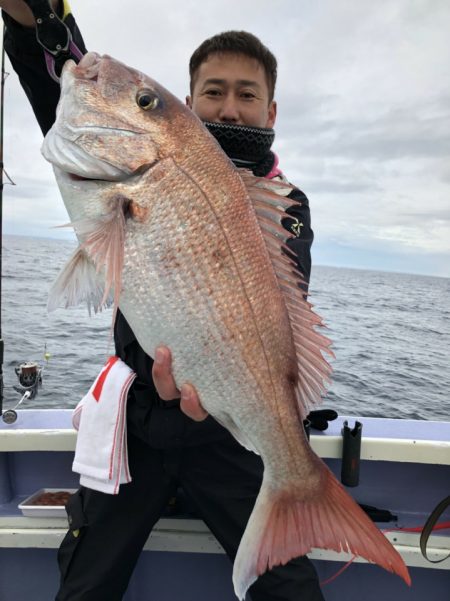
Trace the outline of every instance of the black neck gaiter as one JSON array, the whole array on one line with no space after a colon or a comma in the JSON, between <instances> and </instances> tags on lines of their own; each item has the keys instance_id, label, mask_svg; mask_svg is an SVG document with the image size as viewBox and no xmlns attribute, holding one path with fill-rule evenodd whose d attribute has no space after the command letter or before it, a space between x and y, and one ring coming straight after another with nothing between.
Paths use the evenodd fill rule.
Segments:
<instances>
[{"instance_id":1,"label":"black neck gaiter","mask_svg":"<svg viewBox=\"0 0 450 601\"><path fill-rule=\"evenodd\" d=\"M263 177L269 173L274 165L275 157L272 151L270 150L275 136L274 129L253 127L223 123L204 122L204 124L212 135L215 137L224 151L237 167L250 169L257 176Z\"/></svg>"}]
</instances>

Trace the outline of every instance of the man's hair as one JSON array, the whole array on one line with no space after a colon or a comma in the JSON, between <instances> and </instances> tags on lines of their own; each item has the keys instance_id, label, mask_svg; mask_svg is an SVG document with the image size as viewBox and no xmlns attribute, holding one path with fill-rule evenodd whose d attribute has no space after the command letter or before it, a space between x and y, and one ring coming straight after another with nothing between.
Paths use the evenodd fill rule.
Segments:
<instances>
[{"instance_id":1,"label":"man's hair","mask_svg":"<svg viewBox=\"0 0 450 601\"><path fill-rule=\"evenodd\" d=\"M201 64L208 60L211 55L227 53L234 54L241 54L254 59L258 61L264 69L268 86L269 94L269 101L273 100L277 75L277 60L270 50L254 35L245 31L228 31L216 35L206 40L196 49L192 55L189 63L190 83L190 91L192 96L196 77Z\"/></svg>"}]
</instances>

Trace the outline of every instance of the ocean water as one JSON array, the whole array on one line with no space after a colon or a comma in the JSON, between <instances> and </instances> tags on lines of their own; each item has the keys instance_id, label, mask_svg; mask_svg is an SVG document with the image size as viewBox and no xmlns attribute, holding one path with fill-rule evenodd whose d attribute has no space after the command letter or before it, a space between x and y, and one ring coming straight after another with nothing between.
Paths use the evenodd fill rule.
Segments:
<instances>
[{"instance_id":1,"label":"ocean water","mask_svg":"<svg viewBox=\"0 0 450 601\"><path fill-rule=\"evenodd\" d=\"M403 274L314 266L311 280L310 299L328 327L323 332L333 340L333 380L323 406L335 408L340 414L450 421L450 279ZM14 368L25 361L35 361L43 367L43 383L37 397L24 403L23 408L73 408L87 391L106 359L114 350L111 334L112 310L90 316L85 306L46 313L47 293L58 272L75 248L75 242L11 236L3 236L2 333L4 343L4 409L13 407L21 397L13 388L17 381ZM51 355L48 360L43 359L45 351Z\"/></svg>"}]
</instances>

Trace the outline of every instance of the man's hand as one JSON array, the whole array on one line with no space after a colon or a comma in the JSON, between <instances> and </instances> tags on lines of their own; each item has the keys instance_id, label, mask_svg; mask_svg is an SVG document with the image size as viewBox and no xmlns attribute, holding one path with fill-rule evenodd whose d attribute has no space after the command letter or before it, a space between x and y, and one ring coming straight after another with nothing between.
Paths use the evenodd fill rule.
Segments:
<instances>
[{"instance_id":1,"label":"man's hand","mask_svg":"<svg viewBox=\"0 0 450 601\"><path fill-rule=\"evenodd\" d=\"M155 352L155 358L152 370L152 375L154 383L160 398L167 401L179 398L181 399L180 404L182 411L192 419L196 421L202 421L209 415L201 405L198 395L194 386L188 383L183 384L180 391L176 386L175 381L172 374L171 367L172 362L170 349L161 345Z\"/></svg>"}]
</instances>

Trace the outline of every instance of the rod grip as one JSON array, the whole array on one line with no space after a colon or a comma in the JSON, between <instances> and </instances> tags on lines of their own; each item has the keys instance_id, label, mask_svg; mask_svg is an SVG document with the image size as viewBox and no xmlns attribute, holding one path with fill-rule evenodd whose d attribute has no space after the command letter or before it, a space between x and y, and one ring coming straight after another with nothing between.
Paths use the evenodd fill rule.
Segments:
<instances>
[{"instance_id":1,"label":"rod grip","mask_svg":"<svg viewBox=\"0 0 450 601\"><path fill-rule=\"evenodd\" d=\"M3 414L3 410L4 390L3 370L4 356L4 343L2 338L0 336L0 418ZM1 274L0 272L0 276L1 278ZM1 273L1 268L0 271ZM1 321L0 324L1 326Z\"/></svg>"}]
</instances>

